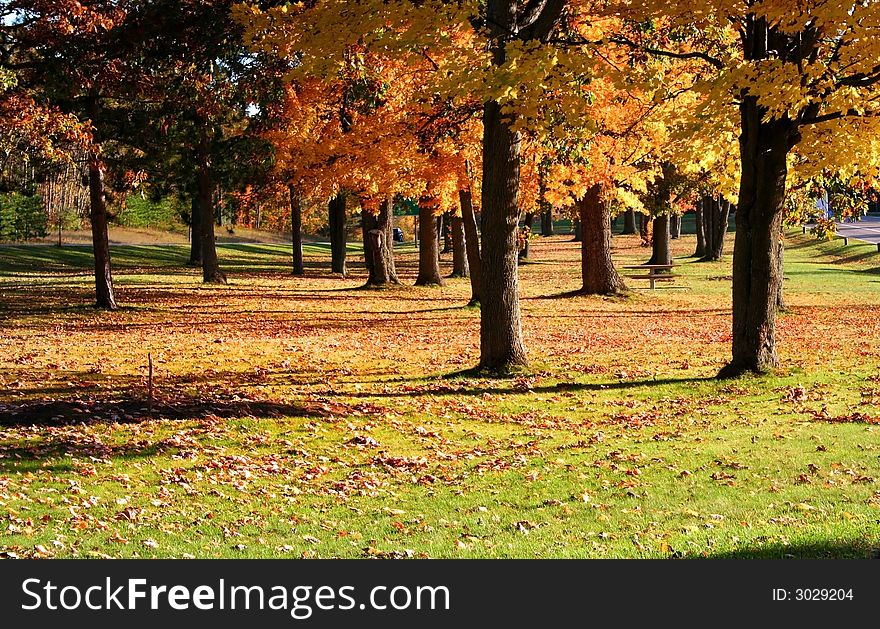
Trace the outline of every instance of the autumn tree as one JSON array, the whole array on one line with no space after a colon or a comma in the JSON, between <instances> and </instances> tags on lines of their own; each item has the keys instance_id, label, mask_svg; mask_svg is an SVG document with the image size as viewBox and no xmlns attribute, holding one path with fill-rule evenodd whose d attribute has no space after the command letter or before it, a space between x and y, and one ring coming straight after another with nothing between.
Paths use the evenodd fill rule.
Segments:
<instances>
[{"instance_id":1,"label":"autumn tree","mask_svg":"<svg viewBox=\"0 0 880 629\"><path fill-rule=\"evenodd\" d=\"M703 60L715 72L701 88L709 97L696 114L723 120L732 118L731 102L735 103L740 140L741 177L736 216L737 229L734 252L732 359L720 374L727 377L747 371L761 372L778 365L776 342L776 306L780 282L779 244L790 166L803 157L815 167L852 168L858 161L862 167L875 167L877 154L873 148L855 153L843 147L849 137L877 138L876 100L880 89L880 54L876 34L880 5L874 2L826 2L819 0L707 0L697 3L645 0L628 4L623 10L637 20L660 15L660 27L691 36L644 43L630 39L625 42L648 54Z\"/></svg>"},{"instance_id":2,"label":"autumn tree","mask_svg":"<svg viewBox=\"0 0 880 629\"><path fill-rule=\"evenodd\" d=\"M112 310L117 308L113 285L108 235L108 218L106 188L106 155L127 105L111 98L126 90L134 77L126 63L133 44L126 22L131 2L99 1L83 4L74 0L13 0L7 4L13 16L6 28L17 57L11 67L16 68L23 84L38 94L38 98L90 124L93 140L88 156L88 169L96 300L95 307Z\"/></svg>"}]
</instances>

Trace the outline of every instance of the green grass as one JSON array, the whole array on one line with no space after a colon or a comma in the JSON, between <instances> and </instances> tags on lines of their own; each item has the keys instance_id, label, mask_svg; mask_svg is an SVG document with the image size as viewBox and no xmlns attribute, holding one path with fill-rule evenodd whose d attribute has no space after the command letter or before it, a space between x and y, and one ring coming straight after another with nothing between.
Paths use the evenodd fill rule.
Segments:
<instances>
[{"instance_id":1,"label":"green grass","mask_svg":"<svg viewBox=\"0 0 880 629\"><path fill-rule=\"evenodd\" d=\"M791 233L786 258L786 291L791 310L780 317L780 370L721 383L713 378L729 350L729 260L705 265L684 258L692 242L677 244L681 276L672 289L637 290L624 299L555 298L577 283L576 247L560 239L535 242L533 262L523 266L524 320L533 366L515 377L494 379L461 372L476 362L478 310L461 308L469 292L466 280L438 289L359 290L363 271L355 264L349 281L326 276L326 250L308 249L311 279L289 278L286 248L272 245L223 245L219 254L232 279L231 287L201 289L197 270L185 267L185 247L118 247L112 253L126 310L102 315L80 306L88 295L88 251L47 248L0 249L0 311L7 314L0 343L0 522L0 551L21 556L224 557L870 557L880 551L880 407L880 332L877 319L880 258L874 246L816 241ZM157 408L146 412L145 356L149 350L156 361ZM617 262L633 264L646 256L633 240L615 239ZM415 249L401 248L401 274L411 284Z\"/></svg>"}]
</instances>

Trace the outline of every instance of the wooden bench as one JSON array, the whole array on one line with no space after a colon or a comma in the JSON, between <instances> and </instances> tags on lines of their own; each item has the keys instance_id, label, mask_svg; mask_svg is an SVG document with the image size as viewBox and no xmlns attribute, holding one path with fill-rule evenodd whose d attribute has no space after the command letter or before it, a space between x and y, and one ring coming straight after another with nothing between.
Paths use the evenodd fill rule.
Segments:
<instances>
[{"instance_id":1,"label":"wooden bench","mask_svg":"<svg viewBox=\"0 0 880 629\"><path fill-rule=\"evenodd\" d=\"M676 265L673 264L669 265L648 265L626 266L622 268L632 270L646 270L649 272L645 275L625 275L629 279L644 279L649 280L650 289L655 289L657 282L673 282L678 275L664 272L672 270Z\"/></svg>"}]
</instances>

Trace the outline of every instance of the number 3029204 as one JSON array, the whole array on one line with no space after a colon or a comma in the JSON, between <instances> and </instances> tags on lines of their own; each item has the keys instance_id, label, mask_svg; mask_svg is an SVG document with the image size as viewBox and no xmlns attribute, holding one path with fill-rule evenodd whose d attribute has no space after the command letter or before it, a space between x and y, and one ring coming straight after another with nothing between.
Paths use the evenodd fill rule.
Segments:
<instances>
[{"instance_id":1,"label":"number 3029204","mask_svg":"<svg viewBox=\"0 0 880 629\"><path fill-rule=\"evenodd\" d=\"M850 601L854 600L853 588L798 588L790 590L776 587L773 591L773 601Z\"/></svg>"}]
</instances>

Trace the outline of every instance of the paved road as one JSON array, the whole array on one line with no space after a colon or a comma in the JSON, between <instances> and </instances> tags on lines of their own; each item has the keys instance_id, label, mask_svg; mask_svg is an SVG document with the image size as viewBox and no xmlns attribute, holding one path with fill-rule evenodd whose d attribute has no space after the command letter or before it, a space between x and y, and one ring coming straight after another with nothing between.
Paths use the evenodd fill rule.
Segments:
<instances>
[{"instance_id":1,"label":"paved road","mask_svg":"<svg viewBox=\"0 0 880 629\"><path fill-rule=\"evenodd\" d=\"M840 237L860 240L866 242L880 245L880 216L868 216L857 222L851 223L838 223L837 234Z\"/></svg>"}]
</instances>

